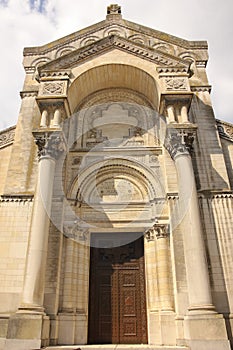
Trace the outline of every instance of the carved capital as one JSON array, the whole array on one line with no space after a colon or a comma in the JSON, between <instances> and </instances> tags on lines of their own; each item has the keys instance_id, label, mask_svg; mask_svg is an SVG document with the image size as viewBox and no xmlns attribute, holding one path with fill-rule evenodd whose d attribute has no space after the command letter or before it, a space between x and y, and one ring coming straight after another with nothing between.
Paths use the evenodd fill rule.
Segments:
<instances>
[{"instance_id":1,"label":"carved capital","mask_svg":"<svg viewBox=\"0 0 233 350\"><path fill-rule=\"evenodd\" d=\"M66 225L64 225L63 230L64 235L67 237L76 241L83 242L87 241L88 235L88 229L82 228L76 223L72 224Z\"/></svg>"},{"instance_id":2,"label":"carved capital","mask_svg":"<svg viewBox=\"0 0 233 350\"><path fill-rule=\"evenodd\" d=\"M156 238L158 239L163 238L167 238L169 234L169 225L167 224L161 224L155 223L150 229L146 231L145 236L148 242L156 240L154 239Z\"/></svg>"},{"instance_id":3,"label":"carved capital","mask_svg":"<svg viewBox=\"0 0 233 350\"><path fill-rule=\"evenodd\" d=\"M169 236L169 225L165 224L156 224L155 226L154 224L154 228L153 226L155 236L157 239L166 238Z\"/></svg>"},{"instance_id":4,"label":"carved capital","mask_svg":"<svg viewBox=\"0 0 233 350\"><path fill-rule=\"evenodd\" d=\"M61 132L33 132L34 139L36 144L38 148L38 157L40 161L43 157L50 157L56 159L58 159L60 155L64 152L66 148L66 144L63 133Z\"/></svg>"},{"instance_id":5,"label":"carved capital","mask_svg":"<svg viewBox=\"0 0 233 350\"><path fill-rule=\"evenodd\" d=\"M172 158L173 159L174 159L179 155L189 155L192 149L192 145L194 140L195 132L190 130L182 129L173 129L168 131L165 141L164 145L167 150Z\"/></svg>"}]
</instances>

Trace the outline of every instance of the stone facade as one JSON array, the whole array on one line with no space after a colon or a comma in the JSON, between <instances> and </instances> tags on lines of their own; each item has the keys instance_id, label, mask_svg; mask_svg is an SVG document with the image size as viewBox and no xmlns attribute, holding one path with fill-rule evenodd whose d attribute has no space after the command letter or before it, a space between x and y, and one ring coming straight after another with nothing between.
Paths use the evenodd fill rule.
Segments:
<instances>
[{"instance_id":1,"label":"stone facade","mask_svg":"<svg viewBox=\"0 0 233 350\"><path fill-rule=\"evenodd\" d=\"M94 235L100 233L106 237L106 243L99 243L98 249L103 249L110 236L114 237L110 244L120 245L119 236L130 237L134 234L143 237L147 331L148 344L164 348L171 346L196 350L228 350L233 341L233 237L232 233L233 163L233 125L215 119L210 98L210 88L206 73L206 65L208 60L207 43L203 41L187 41L122 19L121 8L117 5L109 5L106 20L44 46L24 49L25 82L21 93L22 103L17 126L0 132L0 241L0 349L21 350L39 349L43 346L56 345L88 345L90 331L89 314L91 299L89 300L91 248Z\"/></svg>"}]
</instances>

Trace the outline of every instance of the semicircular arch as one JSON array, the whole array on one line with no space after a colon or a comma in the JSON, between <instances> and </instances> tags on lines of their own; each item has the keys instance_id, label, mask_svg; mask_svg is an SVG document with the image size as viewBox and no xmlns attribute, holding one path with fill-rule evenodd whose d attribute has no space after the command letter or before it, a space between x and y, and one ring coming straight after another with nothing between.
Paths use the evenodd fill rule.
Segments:
<instances>
[{"instance_id":1,"label":"semicircular arch","mask_svg":"<svg viewBox=\"0 0 233 350\"><path fill-rule=\"evenodd\" d=\"M87 202L91 202L91 196L100 184L108 180L116 178L124 178L137 188L141 196L141 201L147 202L152 201L156 198L163 198L165 195L164 187L159 177L154 174L146 165L133 159L114 158L110 158L103 161L96 161L89 166L82 169L73 181L68 194L68 197L74 199Z\"/></svg>"},{"instance_id":2,"label":"semicircular arch","mask_svg":"<svg viewBox=\"0 0 233 350\"><path fill-rule=\"evenodd\" d=\"M89 96L96 92L114 88L121 88L134 91L147 99L156 111L158 107L159 96L156 81L153 76L144 70L135 66L124 64L113 64L106 64L97 66L86 71L79 75L72 83L68 91L68 98L71 110L72 113L76 111L78 106Z\"/></svg>"}]
</instances>

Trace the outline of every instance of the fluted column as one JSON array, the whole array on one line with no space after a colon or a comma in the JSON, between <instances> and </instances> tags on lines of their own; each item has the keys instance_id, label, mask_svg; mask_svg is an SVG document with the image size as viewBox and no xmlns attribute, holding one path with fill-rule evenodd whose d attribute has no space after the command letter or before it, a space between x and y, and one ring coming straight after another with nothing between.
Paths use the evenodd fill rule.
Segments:
<instances>
[{"instance_id":1,"label":"fluted column","mask_svg":"<svg viewBox=\"0 0 233 350\"><path fill-rule=\"evenodd\" d=\"M29 244L27 258L22 300L19 312L43 313L43 306L45 279L45 272L47 252L49 227L52 198L53 186L55 167L55 162L64 149L64 143L62 135L60 132L40 132L33 132L38 149L39 160L37 184L35 193Z\"/></svg>"},{"instance_id":2,"label":"fluted column","mask_svg":"<svg viewBox=\"0 0 233 350\"><path fill-rule=\"evenodd\" d=\"M186 268L189 300L189 312L194 313L199 313L214 312L214 307L212 301L207 264L205 252L204 241L198 202L197 193L191 158L189 152L191 146L194 138L194 134L192 131L182 130L174 130L174 129L169 132L165 142L165 146L169 152L175 163L178 177L179 189L179 209L180 221L183 219L187 230L184 233L184 248ZM189 195L187 198L187 192Z\"/></svg>"}]
</instances>

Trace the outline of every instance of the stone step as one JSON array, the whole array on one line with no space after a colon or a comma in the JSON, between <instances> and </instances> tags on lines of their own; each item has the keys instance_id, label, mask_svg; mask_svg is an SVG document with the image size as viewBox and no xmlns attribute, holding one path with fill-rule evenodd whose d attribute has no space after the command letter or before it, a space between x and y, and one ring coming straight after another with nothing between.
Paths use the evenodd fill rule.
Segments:
<instances>
[{"instance_id":1,"label":"stone step","mask_svg":"<svg viewBox=\"0 0 233 350\"><path fill-rule=\"evenodd\" d=\"M62 349L71 350L186 350L190 349L188 347L176 346L166 346L146 345L115 345L109 344L111 345L82 345L62 346L50 346L42 349L47 350L64 350Z\"/></svg>"}]
</instances>

